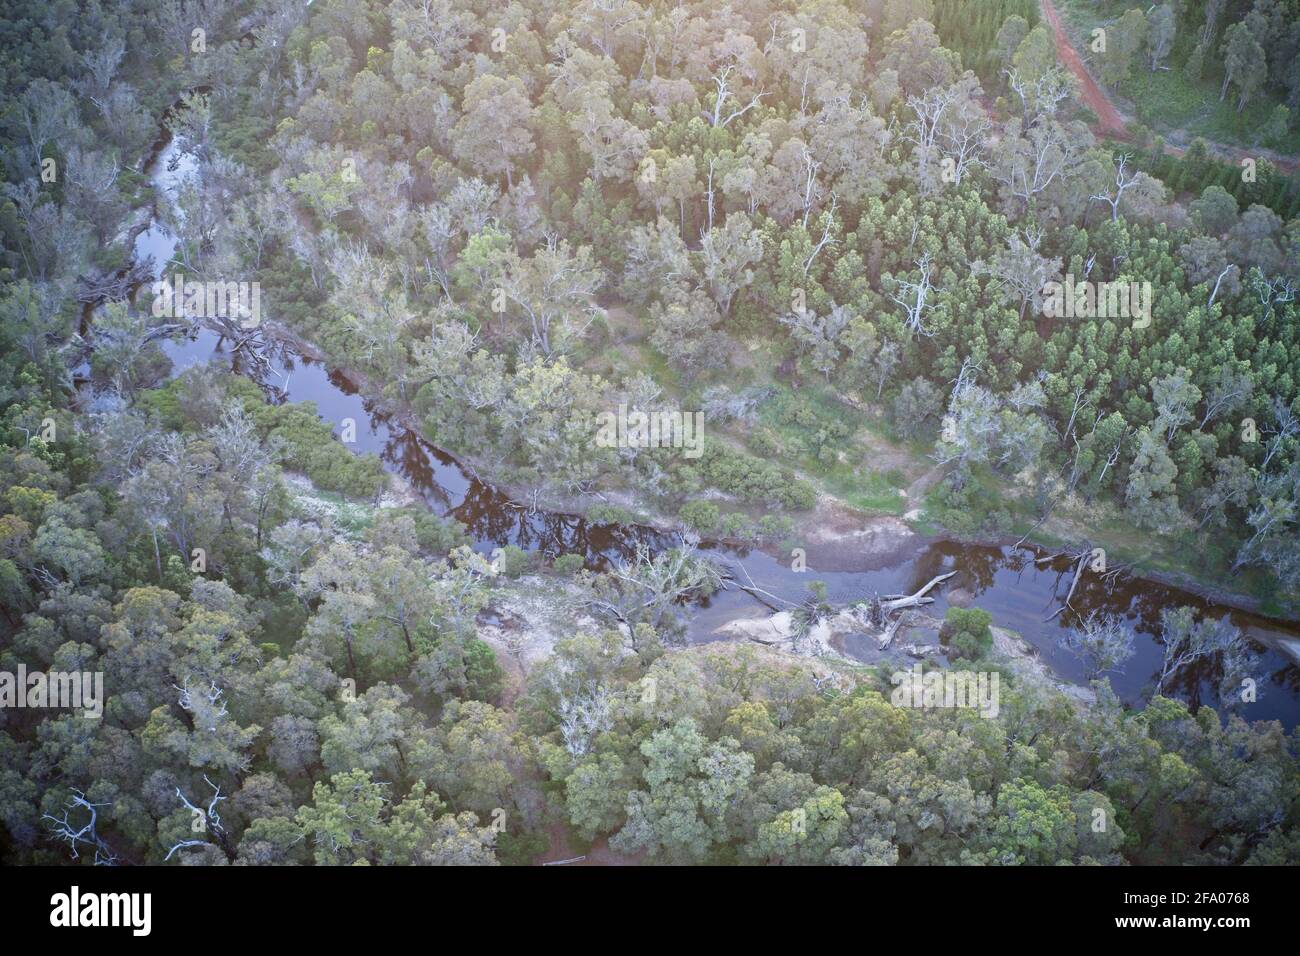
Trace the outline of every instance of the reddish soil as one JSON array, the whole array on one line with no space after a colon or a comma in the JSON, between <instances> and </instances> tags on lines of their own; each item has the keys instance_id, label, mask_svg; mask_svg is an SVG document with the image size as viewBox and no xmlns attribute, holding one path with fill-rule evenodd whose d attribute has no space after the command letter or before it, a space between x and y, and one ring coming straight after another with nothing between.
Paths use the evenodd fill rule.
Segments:
<instances>
[{"instance_id":1,"label":"reddish soil","mask_svg":"<svg viewBox=\"0 0 1300 956\"><path fill-rule=\"evenodd\" d=\"M1098 118L1097 129L1099 133L1120 138L1127 138L1126 124L1122 116L1091 75L1077 52L1069 42L1059 16L1050 0L1041 0L1042 14L1054 35L1058 56L1062 62L1079 79L1081 99Z\"/></svg>"},{"instance_id":2,"label":"reddish soil","mask_svg":"<svg viewBox=\"0 0 1300 956\"><path fill-rule=\"evenodd\" d=\"M592 866L633 866L643 864L647 856L643 851L628 857L609 848L606 836L597 838L585 854L579 856L569 842L566 827L559 822L546 827L551 844L539 865Z\"/></svg>"},{"instance_id":3,"label":"reddish soil","mask_svg":"<svg viewBox=\"0 0 1300 956\"><path fill-rule=\"evenodd\" d=\"M1079 94L1082 100L1097 117L1098 121L1094 128L1099 135L1121 140L1129 140L1126 120L1088 70L1081 57L1070 43L1059 15L1051 0L1040 0L1040 6L1045 21L1053 32L1059 59L1079 80ZM1284 175L1300 170L1300 160L1262 148L1247 150L1207 141L1207 149L1213 155L1238 164L1242 158L1259 159L1266 156ZM1163 151L1167 154L1180 158L1186 151L1184 147L1166 143Z\"/></svg>"}]
</instances>

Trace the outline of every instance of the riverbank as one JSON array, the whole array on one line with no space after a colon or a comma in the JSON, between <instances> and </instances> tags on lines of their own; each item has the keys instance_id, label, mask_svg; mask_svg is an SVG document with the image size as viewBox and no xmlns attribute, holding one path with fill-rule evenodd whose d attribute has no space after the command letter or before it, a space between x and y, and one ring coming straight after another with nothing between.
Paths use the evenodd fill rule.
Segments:
<instances>
[{"instance_id":1,"label":"riverbank","mask_svg":"<svg viewBox=\"0 0 1300 956\"><path fill-rule=\"evenodd\" d=\"M875 594L910 593L938 572L955 571L953 602L940 590L928 611L939 621L949 606L964 606L971 600L995 616L996 625L1019 633L1040 665L1064 683L1082 684L1081 666L1063 647L1061 632L1076 623L1075 615L1049 613L1064 601L1072 561L1040 562L1051 546L1007 547L1008 534L958 535L930 523L928 503L941 476L920 446L905 448L885 439L873 409L787 387L779 399L820 402L816 415L848 417L863 428L826 470L797 460L794 466L820 489L813 510L802 513L796 539L755 549L744 541L701 541L702 552L742 580L748 575L790 606L805 600L812 580L825 582L832 603L843 606ZM532 496L533 489L491 484L493 468L429 445L412 409L383 396L380 384L284 325L268 320L260 330L273 359L266 384L286 402L315 401L321 417L336 428L352 418L359 440L350 449L377 454L386 471L404 480L406 498L416 494L436 513L462 522L483 554L511 544L538 555L578 554L595 570L631 560L644 548L656 553L683 540L679 523L634 486L587 497ZM1081 616L1093 611L1125 619L1139 640L1139 652L1128 675L1114 675L1116 690L1127 701L1140 706L1150 674L1160 666L1159 610L1186 605L1220 616L1227 609L1258 645L1271 684L1292 685L1285 673L1297 662L1282 655L1300 643L1294 629L1268 620L1243 620L1249 600L1220 600L1206 589L1182 590L1128 574L1104 581L1090 574L1069 605ZM723 623L764 613L752 596L733 587L686 613L688 641L697 645L718 641ZM884 467L892 468L888 483L899 486L889 503L907 516L869 513L848 500L860 475L869 478ZM204 331L168 353L188 363L231 358L214 332ZM1300 722L1300 700L1293 694L1269 695L1252 709L1251 719L1280 718L1288 727ZM1217 681L1212 666L1191 675L1178 695L1215 706ZM843 657L861 664L871 659L870 634L844 634ZM714 436L739 448L746 444L733 429ZM602 504L608 510L599 523L585 518ZM780 432L782 421L769 422L781 440L798 437ZM1030 539L1050 541L1050 524ZM630 520L610 518L614 509L631 515Z\"/></svg>"},{"instance_id":2,"label":"riverbank","mask_svg":"<svg viewBox=\"0 0 1300 956\"><path fill-rule=\"evenodd\" d=\"M1084 687L1087 675L1079 659L1070 652L1063 636L1082 618L1094 613L1123 622L1134 638L1136 654L1123 671L1107 674L1120 698L1139 708L1149 696L1152 677L1162 667L1161 616L1164 609L1187 607L1211 617L1227 616L1254 644L1260 688L1270 689L1249 707L1251 720L1279 719L1287 728L1300 723L1300 699L1291 676L1300 660L1300 629L1216 604L1196 594L1127 575L1084 575L1076 591L1069 593L1076 562L1036 547L991 546L957 542L953 537L920 535L899 518L860 518L825 497L819 505L834 516L827 540L838 539L834 547L813 548L804 556L777 548L756 549L702 541L699 553L726 570L733 582L754 584L770 597L761 602L735 584L680 612L687 644L708 644L729 639L722 627L738 620L752 620L806 602L812 581L823 583L829 605L844 608L875 596L912 593L935 576L953 574L914 623L940 622L950 607L977 606L991 614L995 626L1015 632L1032 651L1026 655L1063 683ZM280 397L289 402L313 401L325 420L338 425L350 417L356 422L354 452L374 454L403 487L402 501L420 500L437 514L457 520L468 530L473 547L487 556L510 544L534 555L525 565L555 584L565 580L546 569L561 554L579 555L588 568L599 571L635 560L643 550L653 554L681 543L679 534L638 525L591 522L580 515L533 510L470 475L455 459L416 437L402 422L386 418L378 405L354 390L359 384L296 352L281 338L269 369L273 380L286 383ZM166 347L179 366L230 359L217 334L206 330ZM1171 694L1217 708L1222 675L1218 662L1194 668ZM878 635L865 628L837 635L836 655L860 665L879 664ZM924 642L904 628L891 654L903 665L910 647ZM1060 614L1068 594L1073 614ZM830 555L845 557L837 569Z\"/></svg>"},{"instance_id":3,"label":"riverbank","mask_svg":"<svg viewBox=\"0 0 1300 956\"><path fill-rule=\"evenodd\" d=\"M1004 547L1016 541L1029 525L1003 533L962 535L934 523L925 510L924 500L908 502L915 507L902 517L869 514L822 488L814 509L800 524L797 546L818 558L813 566L824 571L856 571L877 568L926 544L941 541L986 548ZM422 433L414 412L386 399L363 372L336 364L325 351L282 324L269 322L264 329L266 336L308 359L322 364L357 391L389 421L417 435ZM1142 568L1131 571L1131 577L1190 592L1211 604L1286 623L1287 619L1255 595L1221 586L1190 570ZM598 505L615 505L636 515L636 523L665 535L681 534L681 524L631 488L599 498L539 495L535 501L536 509L581 518ZM1078 542L1084 533L1070 522L1059 520L1046 522L1023 542L1047 554ZM529 489L497 483L481 464L447 449L439 449L468 473L515 502L534 501ZM1106 549L1111 567L1127 565L1144 557L1133 550L1131 540L1090 530L1085 533L1092 546ZM721 539L709 543L738 547L749 547L751 542ZM922 491L932 490L932 481Z\"/></svg>"},{"instance_id":4,"label":"riverbank","mask_svg":"<svg viewBox=\"0 0 1300 956\"><path fill-rule=\"evenodd\" d=\"M764 548L790 555L797 547L818 570L863 571L888 565L937 540L983 547L1004 547L1024 533L1026 542L1047 552L1077 546L1083 541L1106 550L1110 567L1129 565L1133 577L1192 593L1210 603L1276 620L1300 615L1300 602L1264 599L1241 588L1225 586L1220 575L1194 569L1189 562L1197 550L1180 541L1160 541L1162 558L1152 561L1152 536L1123 526L1123 515L1108 515L1102 506L1089 505L1086 516L1061 507L1046 521L1036 524L1026 503L1029 492L1001 482L997 488L1015 522L996 531L961 534L946 526L930 505L943 473L927 456L929 450L892 443L869 424L872 410L836 393L827 401L801 388L797 400L843 405L836 409L815 408L818 414L848 416L860 423L846 455L830 466L818 460L785 462L820 491L813 510L800 516L798 534L785 541L765 543ZM604 491L594 496L564 496L499 482L489 466L446 449L437 449L460 470L519 508L580 519L599 506L627 514L632 523L662 535L682 535L682 522L633 485ZM424 434L415 412L383 397L381 388L361 371L329 354L283 323L265 321L262 334L306 358L321 364L364 398L370 408L414 436ZM160 223L160 205L190 166L170 161L176 146L164 124L140 167L153 179L152 220L133 233L134 258L152 254L159 267L172 256L176 239ZM753 547L754 541L720 538L713 543L732 548ZM722 439L743 448L741 436L723 432ZM884 484L901 486L884 496L879 476L890 476ZM781 437L782 424L772 421L763 424ZM138 227L138 210L131 211L131 223Z\"/></svg>"}]
</instances>

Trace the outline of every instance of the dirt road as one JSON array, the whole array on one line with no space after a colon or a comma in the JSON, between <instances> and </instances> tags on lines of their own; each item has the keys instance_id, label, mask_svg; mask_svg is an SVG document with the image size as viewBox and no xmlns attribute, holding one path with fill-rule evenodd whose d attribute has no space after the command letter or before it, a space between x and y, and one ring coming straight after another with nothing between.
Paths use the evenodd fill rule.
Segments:
<instances>
[{"instance_id":1,"label":"dirt road","mask_svg":"<svg viewBox=\"0 0 1300 956\"><path fill-rule=\"evenodd\" d=\"M1040 0L1043 17L1053 33L1059 59L1077 77L1080 86L1079 93L1081 99L1098 118L1097 130L1100 134L1127 139L1127 131L1124 118L1089 72L1079 54L1070 43L1058 14L1051 0Z\"/></svg>"},{"instance_id":2,"label":"dirt road","mask_svg":"<svg viewBox=\"0 0 1300 956\"><path fill-rule=\"evenodd\" d=\"M1053 33L1059 59L1079 80L1079 96L1098 118L1094 131L1099 135L1121 140L1130 140L1126 119L1088 70L1081 56L1070 43L1059 15L1051 0L1040 0L1041 13ZM1290 174L1300 169L1300 159L1263 148L1242 149L1207 140L1208 153L1235 164L1246 158L1257 160L1267 158L1284 174ZM1187 148L1167 141L1163 151L1170 156L1181 157ZM1187 134L1179 129L1166 134L1166 140L1188 140Z\"/></svg>"}]
</instances>

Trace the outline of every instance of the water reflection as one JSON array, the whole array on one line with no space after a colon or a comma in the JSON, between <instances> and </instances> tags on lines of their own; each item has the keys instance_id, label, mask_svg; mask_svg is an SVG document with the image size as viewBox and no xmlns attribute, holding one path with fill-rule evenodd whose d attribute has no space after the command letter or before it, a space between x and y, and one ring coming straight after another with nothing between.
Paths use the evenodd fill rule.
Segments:
<instances>
[{"instance_id":1,"label":"water reflection","mask_svg":"<svg viewBox=\"0 0 1300 956\"><path fill-rule=\"evenodd\" d=\"M811 580L825 581L831 602L844 603L880 594L913 592L936 575L956 571L927 610L939 618L947 611L949 597L961 588L994 617L994 623L1021 633L1055 672L1076 682L1084 677L1082 664L1062 647L1061 637L1093 610L1122 619L1135 635L1135 656L1110 681L1125 700L1140 702L1159 670L1163 652L1158 639L1161 609L1187 604L1210 616L1226 613L1250 637L1266 680L1248 715L1254 719L1278 718L1291 728L1300 718L1300 627L1218 607L1196 594L1122 574L1103 577L1085 573L1071 600L1072 609L1051 617L1067 595L1075 568L1067 557L1041 563L1042 553L1031 548L985 546L918 538L911 553L869 560L867 569L821 569L816 552L808 550L809 572L795 573L785 557L764 551L715 545L704 549L716 560L785 600L801 601ZM486 553L508 544L547 554L578 553L595 569L632 558L640 546L658 551L678 543L676 536L633 525L594 524L579 516L527 509L481 481L451 457L380 414L345 377L282 346L274 349L268 392L277 401L310 401L339 434L346 418L356 424L355 452L376 454L388 471L401 477L437 514L454 517L468 528L477 549ZM179 215L174 198L197 164L180 141L172 141L164 131L147 168L162 205ZM697 641L716 639L715 628L738 616L763 612L749 595L734 589L720 593L698 608L691 621L690 638ZM217 359L245 374L239 354L227 355L222 339L210 331L163 345L176 369ZM153 260L159 272L174 258L177 238L157 216L136 240L136 261ZM1181 674L1170 691L1194 704L1217 705L1217 676L1211 664ZM851 636L844 644L849 654L864 652L875 638Z\"/></svg>"},{"instance_id":2,"label":"water reflection","mask_svg":"<svg viewBox=\"0 0 1300 956\"><path fill-rule=\"evenodd\" d=\"M1109 675L1118 693L1129 702L1141 702L1159 670L1163 652L1157 638L1162 608L1187 604L1214 616L1225 611L1199 595L1123 574L1104 577L1085 573L1071 601L1073 610L1049 617L1065 600L1075 569L1069 557L1039 563L1044 553L1027 547L974 545L945 540L919 539L917 550L879 568L845 571L820 569L816 551L808 550L809 571L797 574L783 557L764 550L711 545L703 550L744 579L747 573L761 587L792 602L802 600L812 579L826 582L830 601L844 603L880 594L911 593L936 575L957 571L926 611L941 618L957 588L970 592L976 605L992 613L996 625L1017 631L1034 646L1053 671L1070 680L1083 680L1082 664L1061 645L1064 632L1093 610L1120 617L1135 634L1135 654L1120 673ZM528 509L477 478L453 458L376 411L344 377L332 374L320 364L278 348L271 364L285 401L312 401L323 418L339 427L346 417L357 422L355 451L376 454L387 470L403 478L434 512L457 519L469 529L475 548L485 554L506 544L545 554L578 553L595 569L632 558L640 545L656 551L678 543L676 536L633 525L595 524L579 516ZM1252 637L1266 680L1248 714L1253 719L1280 719L1289 727L1300 721L1300 668L1277 648L1278 639L1300 639L1300 629L1233 610L1231 620ZM688 634L693 641L714 640L716 628L732 619L762 611L751 596L733 589L714 596L694 613ZM213 359L230 362L216 334L203 331L163 348L179 368ZM1190 703L1217 705L1217 676L1211 664L1181 675L1171 691ZM862 638L849 638L844 645L850 654L870 646Z\"/></svg>"}]
</instances>

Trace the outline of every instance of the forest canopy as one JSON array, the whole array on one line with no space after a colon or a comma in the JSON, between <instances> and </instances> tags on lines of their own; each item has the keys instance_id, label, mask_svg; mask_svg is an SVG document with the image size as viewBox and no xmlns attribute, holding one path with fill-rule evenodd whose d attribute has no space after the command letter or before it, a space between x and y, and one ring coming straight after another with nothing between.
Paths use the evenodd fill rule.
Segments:
<instances>
[{"instance_id":1,"label":"forest canopy","mask_svg":"<svg viewBox=\"0 0 1300 956\"><path fill-rule=\"evenodd\" d=\"M791 601L713 560L704 542L788 557L831 519L961 540L1038 542L1082 577L1098 549L1128 575L1158 574L1284 621L1300 612L1300 162L1289 154L1300 97L1300 1L1178 0L1146 7L1075 0L1061 34L1034 0L88 0L0 1L0 161L0 672L101 673L104 713L0 706L0 860L7 864L328 865L521 865L590 853L593 860L742 864L1264 864L1300 862L1300 733L1250 714L1259 649L1233 624L1189 605L1160 610L1155 671L1137 702L1108 681L1133 656L1131 627L1065 607L1062 644L1087 672L1073 686L1007 658L1015 639L975 596L926 619L924 591L845 602L819 581ZM1147 111L1109 126L1084 77L1105 101L1175 69L1273 124L1251 143L1157 134ZM896 704L891 670L928 627L925 671L965 667L999 679L997 711ZM782 619L784 642L692 639L699 609L725 590ZM261 315L164 311L155 280L180 275L190 284L256 283ZM536 516L560 526L635 528L638 546L616 556L529 545L516 531ZM494 490L481 525L412 488L412 459ZM358 453L355 420L291 392L314 372L405 443ZM660 444L596 441L603 414L674 411ZM894 656L862 661L822 636L846 613ZM1106 39L1074 70L1060 47L1095 22ZM699 414L698 454L683 454L680 428ZM218 341L213 360L187 363L195 341Z\"/></svg>"}]
</instances>

